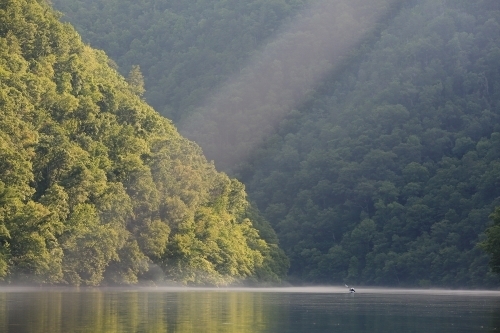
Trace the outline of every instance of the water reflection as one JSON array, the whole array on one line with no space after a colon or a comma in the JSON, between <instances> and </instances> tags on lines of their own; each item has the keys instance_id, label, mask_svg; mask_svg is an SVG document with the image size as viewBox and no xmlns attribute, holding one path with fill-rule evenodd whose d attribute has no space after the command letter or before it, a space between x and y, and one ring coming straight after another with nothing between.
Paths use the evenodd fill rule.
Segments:
<instances>
[{"instance_id":1,"label":"water reflection","mask_svg":"<svg viewBox=\"0 0 500 333\"><path fill-rule=\"evenodd\" d=\"M407 291L361 290L355 294L350 294L340 288L311 289L284 289L196 290L167 288L161 289L127 290L122 289L76 290L20 290L0 289L0 332L168 332L185 333L190 332L227 333L364 332L437 332L479 332L500 330L500 293L494 292Z\"/></svg>"},{"instance_id":2,"label":"water reflection","mask_svg":"<svg viewBox=\"0 0 500 333\"><path fill-rule=\"evenodd\" d=\"M232 332L236 333L259 332L265 328L263 319L265 308L262 304L262 294L226 292L162 292L140 291L89 291L85 292L57 291L48 291L8 292L0 293L0 332L7 332L101 332L208 332Z\"/></svg>"}]
</instances>

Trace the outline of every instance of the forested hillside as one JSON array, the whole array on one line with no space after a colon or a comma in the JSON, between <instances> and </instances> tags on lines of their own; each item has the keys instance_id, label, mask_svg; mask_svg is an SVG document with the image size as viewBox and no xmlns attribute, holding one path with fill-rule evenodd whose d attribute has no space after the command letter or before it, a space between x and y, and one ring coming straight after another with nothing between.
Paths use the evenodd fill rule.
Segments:
<instances>
[{"instance_id":1,"label":"forested hillside","mask_svg":"<svg viewBox=\"0 0 500 333\"><path fill-rule=\"evenodd\" d=\"M313 97L281 123L278 133L249 161L254 165L244 177L252 197L274 226L292 262L291 274L306 281L359 283L383 285L486 286L496 285L499 280L488 271L488 256L477 247L489 222L488 217L500 201L500 3L496 1L425 1L408 3L374 42L350 67L326 80Z\"/></svg>"},{"instance_id":2,"label":"forested hillside","mask_svg":"<svg viewBox=\"0 0 500 333\"><path fill-rule=\"evenodd\" d=\"M94 47L104 50L118 64L122 74L126 75L133 65L139 65L145 77L146 89L145 98L158 112L177 123L195 110L214 89L218 85L243 68L245 62L260 45L293 16L308 0L216 0L184 1L146 0L138 2L133 0L54 0L54 6L64 14L63 19L70 21L88 42Z\"/></svg>"},{"instance_id":3,"label":"forested hillside","mask_svg":"<svg viewBox=\"0 0 500 333\"><path fill-rule=\"evenodd\" d=\"M231 173L248 158L249 152L275 130L276 125L289 110L298 104L329 71L347 58L353 46L375 30L381 18L396 12L402 0L307 0L301 1L287 0L245 1L241 0L221 1L145 1L138 3L130 0L118 1L96 0L55 0L55 6L64 13L63 18L73 23L91 45L106 50L117 62L123 74L138 64L145 78L146 89L145 100L179 126L182 134L200 144L209 160L213 160L218 168Z\"/></svg>"},{"instance_id":4,"label":"forested hillside","mask_svg":"<svg viewBox=\"0 0 500 333\"><path fill-rule=\"evenodd\" d=\"M341 37L358 28L364 37L354 44L340 39L341 44L350 48L335 64L316 86L300 91L301 105L287 102L297 98L296 90L265 89L262 95L246 95L246 85L235 85L222 106L226 113L213 123L200 116L206 132L226 135L228 147L247 135L250 118L262 118L261 126L275 130L261 147L239 162L237 173L261 211L276 229L282 245L291 259L291 277L308 282L413 286L485 287L498 285L498 279L489 271L487 254L477 246L491 222L487 218L500 203L500 3L496 0L421 0L366 2L331 2L335 13L347 13L331 26L322 25L334 37L339 30ZM178 120L195 111L203 114L198 101L231 72L238 72L248 53L259 53L263 41L307 3L277 2L256 2L243 9L235 2L202 2L211 10L197 12L195 4L163 2L146 3L141 16L112 2L97 1L57 0L56 5L81 29L92 44L114 52L120 65L130 66L151 59L144 72L146 82L158 82L156 89L166 89L163 97L144 95L162 107L161 112ZM317 69L314 62L281 61L276 52L264 52L266 66L261 70L272 74L262 78L288 83ZM252 21L243 19L226 35L214 27L225 24L231 15L267 18L259 26L272 28L250 42L241 31L252 33ZM159 7L164 15L183 12L173 20L161 19L172 25L146 39L120 39L121 31L147 31L158 24L153 14ZM294 36L308 36L305 50L312 52L325 40L315 38L298 27L284 45L270 50L294 54ZM240 107L250 106L258 112L240 122L233 122L225 116L243 112ZM362 23L380 8L386 13L370 30ZM159 49L153 36L179 38ZM351 15L345 4L365 4L359 16ZM179 44L187 51L177 58L171 56ZM285 119L264 117L277 111L288 115ZM133 28L125 28L115 22L133 22ZM250 77L255 74L243 68L241 75ZM135 17L149 17L150 21L135 21ZM170 67L161 67L166 58ZM111 16L124 15L117 21ZM160 81L157 76L170 77ZM206 59L221 59L213 63Z\"/></svg>"},{"instance_id":5,"label":"forested hillside","mask_svg":"<svg viewBox=\"0 0 500 333\"><path fill-rule=\"evenodd\" d=\"M197 145L180 136L170 121L160 116L140 98L142 84L140 75L130 76L129 83L109 65L110 61L104 53L85 45L69 24L62 24L44 0L3 0L0 5L0 278L7 282L32 282L43 284L97 285L102 284L131 284L141 280L154 281L170 280L182 283L219 285L242 281L279 281L286 273L288 261L277 245L276 235L266 222L248 204L244 187L240 182L216 171L213 164L208 163Z\"/></svg>"}]
</instances>

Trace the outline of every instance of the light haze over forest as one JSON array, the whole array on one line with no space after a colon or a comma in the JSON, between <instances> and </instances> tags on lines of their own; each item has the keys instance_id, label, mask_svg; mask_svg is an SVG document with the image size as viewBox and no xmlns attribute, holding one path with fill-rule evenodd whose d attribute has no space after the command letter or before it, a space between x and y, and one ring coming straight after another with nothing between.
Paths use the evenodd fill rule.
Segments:
<instances>
[{"instance_id":1,"label":"light haze over forest","mask_svg":"<svg viewBox=\"0 0 500 333\"><path fill-rule=\"evenodd\" d=\"M14 178L7 171L0 175L5 200L16 197L3 209L4 245L21 236L31 239L17 221L29 221L35 216L44 223L58 215L57 223L36 230L37 244L47 252L47 259L31 257L31 248L4 249L4 276L52 276L39 281L49 283L132 283L140 279L154 279L153 273L181 282L221 284L244 280L278 283L285 275L290 259L289 282L396 286L497 287L499 280L488 265L490 255L477 245L486 239L489 216L500 203L500 2L493 0L412 0L402 1L240 0L162 1L52 0L62 19L71 23L89 46L104 50L108 56L62 37L66 44L53 41L56 31L72 29L50 19L43 40L29 34L44 9L44 2L11 0L3 7L25 18L26 26L2 16L11 26L0 31L0 38L9 48L4 59L17 54L26 73L2 85L4 105L15 103L8 91L17 89L34 111L22 118L31 136L1 136L11 150L8 158L25 163ZM88 263L96 282L85 272L74 272L76 247L90 248L87 237L96 237L116 214L120 215L114 249L103 250L100 263ZM40 104L29 85L39 65L55 102ZM179 136L169 121L160 119L144 101L179 127L185 136L197 142L213 165L207 163L196 145ZM49 154L68 154L67 165L51 164ZM67 196L67 206L56 208L50 195ZM52 152L52 140L58 135L66 138L65 146ZM86 216L94 216L95 235L84 230ZM15 10L15 5L36 7L30 15ZM129 207L119 212L109 211L124 200ZM124 197L104 204L108 192ZM12 104L12 120L4 120L11 132L16 107ZM57 264L48 259L52 250L60 256ZM128 84L113 71L114 67L127 78ZM217 172L215 168L226 171L236 180ZM39 49L40 39L49 46ZM45 117L33 117L41 109Z\"/></svg>"}]
</instances>

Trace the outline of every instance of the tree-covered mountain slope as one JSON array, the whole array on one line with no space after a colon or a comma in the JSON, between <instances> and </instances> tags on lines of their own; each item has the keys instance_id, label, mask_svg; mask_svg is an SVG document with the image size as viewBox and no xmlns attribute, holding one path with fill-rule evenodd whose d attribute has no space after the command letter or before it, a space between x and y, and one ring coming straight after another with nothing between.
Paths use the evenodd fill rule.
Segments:
<instances>
[{"instance_id":1,"label":"tree-covered mountain slope","mask_svg":"<svg viewBox=\"0 0 500 333\"><path fill-rule=\"evenodd\" d=\"M469 1L423 0L408 2L373 44L365 49L351 65L324 82L315 94L281 123L278 133L251 159L242 177L251 196L274 226L283 247L291 259L291 275L305 281L385 285L479 287L498 285L498 280L488 269L488 256L477 246L490 222L488 217L500 203L500 6L499 1L479 0Z\"/></svg>"},{"instance_id":2,"label":"tree-covered mountain slope","mask_svg":"<svg viewBox=\"0 0 500 333\"><path fill-rule=\"evenodd\" d=\"M117 63L125 75L133 65L139 65L144 75L146 86L145 100L179 126L181 133L199 144L208 158L220 169L231 172L247 158L250 151L267 137L286 113L301 101L332 67L339 66L354 45L374 30L381 18L394 11L403 0L265 0L206 0L193 2L185 1L147 0L139 3L129 0L118 1L96 0L54 0L55 5L91 45L105 50Z\"/></svg>"},{"instance_id":3,"label":"tree-covered mountain slope","mask_svg":"<svg viewBox=\"0 0 500 333\"><path fill-rule=\"evenodd\" d=\"M0 277L6 282L33 282L43 284L97 285L102 284L130 284L142 280L167 280L196 284L225 284L241 281L279 281L286 273L288 262L282 251L278 248L276 236L265 220L249 208L243 184L216 171L213 164L208 163L197 145L180 136L170 121L160 116L140 98L140 81L130 80L131 86L110 65L106 55L84 44L70 25L61 23L44 0L5 0L0 3Z\"/></svg>"},{"instance_id":4,"label":"tree-covered mountain slope","mask_svg":"<svg viewBox=\"0 0 500 333\"><path fill-rule=\"evenodd\" d=\"M276 230L282 245L291 259L291 274L299 280L311 282L419 286L491 286L499 283L488 267L488 255L477 246L490 222L488 216L499 204L500 154L498 150L500 142L500 3L496 0L406 0L379 4L398 4L356 45L351 45L349 56L321 83L305 92L307 99L300 107L287 101L296 98L295 89L279 90L262 84L262 95L246 95L248 85L234 85L225 105L229 114L246 115L240 105L257 110L255 118L262 117L261 127L277 131L254 154L239 162L239 178L246 184L249 195ZM139 63L145 77L147 91L145 97L165 115L173 115L175 122L201 110L199 102L234 71L250 77L256 73L240 68L248 57L261 51L262 43L309 2L279 1L213 1L191 2L147 1L139 3L102 1L56 0L55 4L92 44L111 53L124 71ZM293 83L295 77L307 77L317 64L311 61L307 66L292 66L269 51L263 72L277 82ZM228 151L236 141L258 132L248 129L248 121L234 122L223 113L218 122L226 121L228 131L222 131L207 118L199 117L209 132L226 135ZM320 41L299 28L283 47L277 41L275 50L287 50L295 36L307 35L311 53ZM341 15L335 31L355 29L361 17ZM270 121L266 116L275 112L288 115L283 121ZM345 3L362 3L375 10L377 2L350 1ZM331 1L333 8L342 1ZM221 146L216 139L211 146Z\"/></svg>"},{"instance_id":5,"label":"tree-covered mountain slope","mask_svg":"<svg viewBox=\"0 0 500 333\"><path fill-rule=\"evenodd\" d=\"M195 110L213 92L215 88L229 78L232 74L241 70L248 59L259 47L308 2L307 0L214 0L186 1L146 0L138 2L133 0L53 0L55 8L64 13L63 19L71 22L81 34L86 42L97 48L102 49L118 64L122 74L126 75L133 65L139 65L145 77L146 89L145 98L158 112L177 123Z\"/></svg>"}]
</instances>

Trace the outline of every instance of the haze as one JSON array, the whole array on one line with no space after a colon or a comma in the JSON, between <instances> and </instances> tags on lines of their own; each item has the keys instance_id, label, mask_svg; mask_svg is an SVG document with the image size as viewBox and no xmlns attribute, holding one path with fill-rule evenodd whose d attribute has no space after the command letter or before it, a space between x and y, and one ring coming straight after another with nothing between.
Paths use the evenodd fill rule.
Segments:
<instances>
[{"instance_id":1,"label":"haze","mask_svg":"<svg viewBox=\"0 0 500 333\"><path fill-rule=\"evenodd\" d=\"M239 163L245 161L252 150L274 131L277 124L288 112L303 101L314 86L320 82L323 77L342 64L352 47L374 28L379 19L386 13L395 0L347 0L337 1L321 0L315 2L296 17L292 24L286 27L253 58L244 69L220 88L196 113L179 124L181 133L199 144L208 158L215 161L216 167L227 171Z\"/></svg>"}]
</instances>

